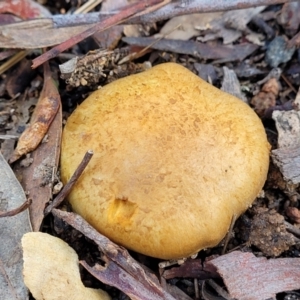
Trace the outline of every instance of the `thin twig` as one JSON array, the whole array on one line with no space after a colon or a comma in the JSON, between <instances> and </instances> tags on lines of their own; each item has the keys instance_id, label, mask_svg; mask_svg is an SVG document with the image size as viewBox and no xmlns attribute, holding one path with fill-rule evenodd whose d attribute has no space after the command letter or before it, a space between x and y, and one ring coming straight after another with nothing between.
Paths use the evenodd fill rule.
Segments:
<instances>
[{"instance_id":1,"label":"thin twig","mask_svg":"<svg viewBox=\"0 0 300 300\"><path fill-rule=\"evenodd\" d=\"M116 14L111 17L107 18L81 33L74 36L68 40L55 47L33 60L32 68L35 68L52 58L56 57L57 55L80 42L90 36L97 32L101 32L112 26L116 25L120 23L131 16L143 11L149 6L151 6L164 1L162 0L148 0L146 1L139 1L133 4L126 6L121 12Z\"/></svg>"},{"instance_id":2,"label":"thin twig","mask_svg":"<svg viewBox=\"0 0 300 300\"><path fill-rule=\"evenodd\" d=\"M22 212L28 208L31 204L32 203L32 199L29 199L25 201L22 205L15 209L9 210L11 211L5 211L7 212L0 211L0 218L5 217L9 217L14 216Z\"/></svg>"},{"instance_id":3,"label":"thin twig","mask_svg":"<svg viewBox=\"0 0 300 300\"><path fill-rule=\"evenodd\" d=\"M128 19L124 21L124 24L130 24L153 23L171 18L180 15L196 13L201 13L219 11L226 11L235 9L255 7L261 5L271 5L289 2L294 0L216 0L215 1L209 0L188 0L190 1L176 0L178 1L173 1L162 8L150 13ZM115 11L113 12L94 12L87 14L66 15L66 14L61 15L59 14L47 19L52 21L53 27L57 28L78 25L94 24L114 15L119 11ZM26 22L35 22L36 20L23 21Z\"/></svg>"},{"instance_id":4,"label":"thin twig","mask_svg":"<svg viewBox=\"0 0 300 300\"><path fill-rule=\"evenodd\" d=\"M74 185L85 169L91 159L93 155L93 151L92 150L88 150L84 156L81 162L68 182L57 196L52 202L52 203L48 205L44 212L45 216L49 214L52 210L54 208L58 207L64 200L67 197L71 190Z\"/></svg>"},{"instance_id":5,"label":"thin twig","mask_svg":"<svg viewBox=\"0 0 300 300\"><path fill-rule=\"evenodd\" d=\"M210 278L207 282L210 286L214 288L219 295L223 297L227 300L233 300L235 299L231 298L229 294L214 281L211 279Z\"/></svg>"},{"instance_id":6,"label":"thin twig","mask_svg":"<svg viewBox=\"0 0 300 300\"><path fill-rule=\"evenodd\" d=\"M234 215L232 217L230 226L227 234L226 237L222 251L222 253L220 254L224 255L226 251L229 241L230 240L234 225L236 221L237 217L234 213Z\"/></svg>"}]
</instances>

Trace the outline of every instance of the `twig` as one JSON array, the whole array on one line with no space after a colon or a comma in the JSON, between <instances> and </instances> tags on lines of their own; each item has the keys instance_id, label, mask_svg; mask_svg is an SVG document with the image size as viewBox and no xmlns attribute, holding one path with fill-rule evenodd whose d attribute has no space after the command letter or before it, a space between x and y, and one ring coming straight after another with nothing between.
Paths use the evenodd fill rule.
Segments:
<instances>
[{"instance_id":1,"label":"twig","mask_svg":"<svg viewBox=\"0 0 300 300\"><path fill-rule=\"evenodd\" d=\"M88 150L90 151L87 151L83 158L83 159L68 182L57 196L52 202L52 203L48 205L44 212L45 216L49 214L52 210L52 209L57 207L60 205L70 192L72 188L78 179L81 175L91 159L93 155L93 150Z\"/></svg>"},{"instance_id":2,"label":"twig","mask_svg":"<svg viewBox=\"0 0 300 300\"><path fill-rule=\"evenodd\" d=\"M29 199L25 201L22 205L15 209L8 211L5 212L1 211L0 212L0 218L3 217L9 217L14 216L24 211L25 210L31 205L32 201L33 200Z\"/></svg>"},{"instance_id":3,"label":"twig","mask_svg":"<svg viewBox=\"0 0 300 300\"><path fill-rule=\"evenodd\" d=\"M24 50L17 53L13 56L7 61L1 65L0 70L0 75L2 74L19 62L31 52L30 50Z\"/></svg>"},{"instance_id":4,"label":"twig","mask_svg":"<svg viewBox=\"0 0 300 300\"><path fill-rule=\"evenodd\" d=\"M68 40L55 47L33 60L32 68L35 68L52 58L56 57L57 55L80 42L90 36L97 32L101 32L105 30L111 26L116 25L120 23L125 19L129 18L129 17L142 11L148 7L159 3L164 0L147 0L141 1L131 4L127 6L120 12L108 18L107 18L88 29L79 34L74 36Z\"/></svg>"},{"instance_id":5,"label":"twig","mask_svg":"<svg viewBox=\"0 0 300 300\"><path fill-rule=\"evenodd\" d=\"M287 231L297 236L298 237L300 237L300 229L294 226L286 221L284 223Z\"/></svg>"},{"instance_id":6,"label":"twig","mask_svg":"<svg viewBox=\"0 0 300 300\"><path fill-rule=\"evenodd\" d=\"M224 299L229 300L234 300L234 299L230 297L230 295L215 282L212 280L210 279L206 282L212 287L213 287L220 296L224 297Z\"/></svg>"},{"instance_id":7,"label":"twig","mask_svg":"<svg viewBox=\"0 0 300 300\"><path fill-rule=\"evenodd\" d=\"M226 251L229 241L230 240L233 229L234 226L237 218L238 217L234 214L232 217L230 226L227 234L226 237L222 251L222 253L220 254L224 255Z\"/></svg>"},{"instance_id":8,"label":"twig","mask_svg":"<svg viewBox=\"0 0 300 300\"><path fill-rule=\"evenodd\" d=\"M124 24L154 23L160 21L168 19L175 16L187 14L220 11L227 11L233 9L247 8L262 5L271 5L289 2L294 0L218 0L213 1L209 0L188 0L190 1L177 0L153 12L125 20ZM113 16L118 12L105 13L101 12L94 12L89 14L63 15L55 15L51 18L46 19L53 23L53 27L58 28L76 25L93 24L102 21L106 18ZM36 20L23 21L26 22L36 22Z\"/></svg>"}]
</instances>

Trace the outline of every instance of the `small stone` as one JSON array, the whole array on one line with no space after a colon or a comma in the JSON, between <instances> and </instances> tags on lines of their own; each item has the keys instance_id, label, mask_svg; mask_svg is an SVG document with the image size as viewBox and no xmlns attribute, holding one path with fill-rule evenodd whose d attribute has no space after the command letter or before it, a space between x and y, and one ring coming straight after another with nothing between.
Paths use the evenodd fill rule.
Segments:
<instances>
[{"instance_id":1,"label":"small stone","mask_svg":"<svg viewBox=\"0 0 300 300\"><path fill-rule=\"evenodd\" d=\"M279 64L284 63L289 61L293 55L295 51L295 47L291 48L287 48L287 42L285 38L281 36L278 36L271 41L267 48L265 60L271 67L277 67Z\"/></svg>"}]
</instances>

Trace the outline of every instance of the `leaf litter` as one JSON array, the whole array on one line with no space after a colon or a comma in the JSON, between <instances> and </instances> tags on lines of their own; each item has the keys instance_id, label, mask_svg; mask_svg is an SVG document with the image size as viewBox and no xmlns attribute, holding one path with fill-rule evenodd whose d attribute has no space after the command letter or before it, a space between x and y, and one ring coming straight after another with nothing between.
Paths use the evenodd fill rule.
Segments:
<instances>
[{"instance_id":1,"label":"leaf litter","mask_svg":"<svg viewBox=\"0 0 300 300\"><path fill-rule=\"evenodd\" d=\"M15 215L8 217L0 217L0 281L1 299L5 300L20 299L27 299L28 293L23 281L22 270L22 251L20 245L21 239L24 234L32 230L29 218L28 209ZM26 202L26 196L21 186L7 162L5 160L0 151L0 212L6 212L15 209Z\"/></svg>"},{"instance_id":2,"label":"leaf litter","mask_svg":"<svg viewBox=\"0 0 300 300\"><path fill-rule=\"evenodd\" d=\"M299 263L297 258L299 231L297 225L299 216L298 171L297 165L298 157L297 147L299 129L297 123L298 104L293 99L293 86L297 81L296 70L285 79L281 76L275 79L268 78L264 83L259 83L261 77L268 74L270 66L280 66L286 74L286 67L291 67L292 63L297 67L294 50L286 50L291 42L277 43L274 48L271 43L278 31L292 38L295 34L293 47L297 42L297 13L292 14L291 24L287 21L289 13L299 10L297 6L288 3L282 6L273 6L264 10L249 10L243 15L242 10L233 12L219 13L219 18L199 24L193 23L198 18L184 19L185 26L174 30L171 25L169 37L161 28L159 33L163 36L161 40L142 31L138 34L128 34L122 43L132 44L128 52L148 47L148 51L143 54L148 59L150 64L166 61L177 61L189 68L199 72L207 81L211 81L218 86L222 86L219 77L223 78L223 88L248 101L258 95L251 103L266 123L267 132L273 139L272 158L283 174L285 181L276 166L272 165L269 172L277 178L276 182L267 181L265 190L251 209L237 223L232 233L236 237L231 237L228 252L237 247L255 253L258 257L246 257L243 252L235 251L216 258L210 254L220 253L220 247L202 252L198 258L206 257L205 263L200 259L187 259L183 265L162 271L161 286L151 272L145 277L136 278L128 268L127 264L120 269L119 264L122 256L112 257L108 255L105 242L100 247L101 259L91 265L84 255L81 263L103 282L116 286L134 298L133 286L141 286L140 291L147 293L147 284L151 281L156 292L167 293L168 286L176 290L176 286L164 283L165 278L176 281L185 295L173 294L176 299L186 299L187 294L200 297L199 284L198 279L222 277L230 295L223 293L227 299L237 296L238 299L260 299L257 294L275 298L275 293L300 289L294 272L290 267ZM23 178L27 180L28 187L22 182L25 190L41 203L34 217L31 209L38 204L30 207L34 230L39 230L43 222L45 204L51 199L52 189L57 180L56 173L58 162L61 125L61 112L59 111L50 127L43 143L18 166ZM120 76L134 73L135 63L131 61L121 65L117 59L111 64L102 64L102 75L103 84ZM90 60L82 55L76 61L85 61L81 70L74 79L75 85L83 93L89 92L88 87L94 89L98 81L86 76L84 67L93 64L96 68L99 56ZM60 43L43 31L55 18L41 20L40 38L49 38L48 45ZM15 46L22 45L23 31L19 28L5 34L7 39L14 38L19 34L20 43L15 39ZM92 240L97 241L100 237L92 234L88 225L76 224L77 228ZM71 228L61 224L57 227L60 211L54 210L55 229L68 232ZM231 273L224 271L222 263L236 269L237 279ZM260 287L258 283L265 280L265 272L273 276L265 287ZM267 256L292 256L285 261L281 258L272 259L258 258L262 255ZM33 48L37 47L38 34L28 38ZM124 274L125 283L114 277L115 273ZM277 128L267 123L272 113ZM202 288L202 298L207 298L207 288ZM243 271L237 267L241 261L245 263ZM74 223L78 216L73 214L69 221ZM32 180L32 175L39 173L38 181ZM51 230L47 221L42 230ZM76 245L71 236L67 234L67 240ZM2 27L0 38L9 27ZM44 163L47 156L51 156L51 163ZM216 290L222 293L222 288L212 284ZM178 25L183 20L170 19ZM281 284L275 285L271 279L278 280ZM287 265L289 274L283 279ZM12 115L6 114L5 120L9 120ZM281 28L276 24L281 17ZM148 30L155 31L155 26L150 26ZM126 259L128 254L119 249ZM257 272L253 272L252 264L256 266ZM39 187L36 191L32 190L34 185ZM61 92L67 96L69 90ZM23 26L34 23L24 22ZM272 93L271 102L267 97ZM248 236L244 230L248 226ZM52 136L54 142L48 143ZM268 45L264 48L265 38ZM283 58L277 59L283 52ZM12 136L17 131L11 130ZM184 282L180 277L187 277ZM133 263L142 266L138 261ZM184 28L183 41L181 35ZM195 279L191 281L187 275ZM270 58L271 49L274 53ZM67 89L73 90L68 84ZM278 87L283 85L283 91ZM279 135L277 146L277 131ZM290 141L283 143L289 137ZM12 145L15 140L9 140ZM251 290L255 285L256 291ZM147 262L148 258L142 259Z\"/></svg>"}]
</instances>

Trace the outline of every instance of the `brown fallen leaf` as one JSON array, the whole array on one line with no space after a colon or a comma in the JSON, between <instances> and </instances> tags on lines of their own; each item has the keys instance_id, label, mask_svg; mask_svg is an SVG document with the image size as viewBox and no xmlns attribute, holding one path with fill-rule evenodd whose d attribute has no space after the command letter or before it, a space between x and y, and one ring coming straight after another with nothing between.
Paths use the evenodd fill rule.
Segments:
<instances>
[{"instance_id":1,"label":"brown fallen leaf","mask_svg":"<svg viewBox=\"0 0 300 300\"><path fill-rule=\"evenodd\" d=\"M139 287L134 291L130 291L135 293L132 299L166 300L176 300L169 293L162 288L156 276L141 267L141 265L130 256L126 249L115 244L98 232L81 217L77 214L65 212L57 209L53 209L52 212L55 216L63 220L89 238L94 241L107 258L106 266L105 268L98 266L93 269L82 263L92 275L96 274L96 277L101 277L103 281L110 285L115 286L124 292L129 293L130 289L127 288L130 286L135 286ZM119 274L123 275L118 279ZM102 274L98 274L99 271Z\"/></svg>"},{"instance_id":2,"label":"brown fallen leaf","mask_svg":"<svg viewBox=\"0 0 300 300\"><path fill-rule=\"evenodd\" d=\"M223 46L225 45L211 46L211 45L198 42L190 41L175 40L163 39L159 40L154 38L140 37L137 38L133 37L126 37L122 39L122 40L130 45L134 45L143 47L147 47L151 45L152 49L177 53L191 55L191 56L203 59L219 59L223 62L234 61L242 61L248 56L256 50L260 46L252 44L246 43L230 46Z\"/></svg>"},{"instance_id":3,"label":"brown fallen leaf","mask_svg":"<svg viewBox=\"0 0 300 300\"><path fill-rule=\"evenodd\" d=\"M218 272L223 279L231 297L240 300L250 300L275 299L275 295L279 292L296 290L300 288L300 283L299 279L300 275L300 258L286 258L270 259L268 260L264 257L256 257L251 253L244 253L239 251L235 251L219 257L210 261L209 263L216 267Z\"/></svg>"},{"instance_id":4,"label":"brown fallen leaf","mask_svg":"<svg viewBox=\"0 0 300 300\"><path fill-rule=\"evenodd\" d=\"M111 27L104 31L96 32L93 36L93 38L98 45L103 49L109 50L114 49L117 44L119 41L121 39L124 25L117 25ZM111 11L116 11L129 4L129 0L104 0L101 6L101 12L106 13L113 12Z\"/></svg>"},{"instance_id":5,"label":"brown fallen leaf","mask_svg":"<svg viewBox=\"0 0 300 300\"><path fill-rule=\"evenodd\" d=\"M16 166L15 171L20 179L22 185L24 189L29 195L33 202L29 209L30 217L33 229L33 231L39 231L41 225L44 218L44 210L46 205L52 198L52 189L55 182L55 178L59 160L62 128L62 112L60 107L52 123L51 124L47 133L47 142L40 144L37 149L33 151L31 158L32 162L29 166L25 167Z\"/></svg>"},{"instance_id":6,"label":"brown fallen leaf","mask_svg":"<svg viewBox=\"0 0 300 300\"><path fill-rule=\"evenodd\" d=\"M298 224L300 223L300 210L295 207L287 207L285 211L287 216L294 222Z\"/></svg>"},{"instance_id":7,"label":"brown fallen leaf","mask_svg":"<svg viewBox=\"0 0 300 300\"><path fill-rule=\"evenodd\" d=\"M280 84L277 78L270 78L262 87L259 93L252 98L250 102L253 107L254 105L254 109L259 116L262 117L266 114L264 113L276 105L276 99L278 96L279 92L281 88Z\"/></svg>"},{"instance_id":8,"label":"brown fallen leaf","mask_svg":"<svg viewBox=\"0 0 300 300\"><path fill-rule=\"evenodd\" d=\"M163 274L161 275L166 279L171 279L176 277L189 278L198 278L202 280L210 278L218 278L219 276L215 269L212 265L207 265L206 261L203 264L202 260L198 259L188 259L181 265L168 269L164 270Z\"/></svg>"},{"instance_id":9,"label":"brown fallen leaf","mask_svg":"<svg viewBox=\"0 0 300 300\"><path fill-rule=\"evenodd\" d=\"M24 282L29 289L36 300L57 300L61 299L80 300L84 299L93 300L109 300L111 299L107 293L99 289L86 288L81 281L79 269L78 257L75 251L66 243L60 239L45 233L39 232L25 234L22 239L23 257L24 262L23 269Z\"/></svg>"},{"instance_id":10,"label":"brown fallen leaf","mask_svg":"<svg viewBox=\"0 0 300 300\"><path fill-rule=\"evenodd\" d=\"M46 134L50 125L54 118L60 106L60 96L51 75L51 72L48 64L44 64L44 85L37 104L31 119L30 125L25 130L20 137L16 148L12 154L10 158L9 162L12 163L19 159L22 156L36 149Z\"/></svg>"}]
</instances>

